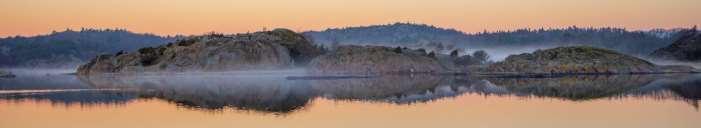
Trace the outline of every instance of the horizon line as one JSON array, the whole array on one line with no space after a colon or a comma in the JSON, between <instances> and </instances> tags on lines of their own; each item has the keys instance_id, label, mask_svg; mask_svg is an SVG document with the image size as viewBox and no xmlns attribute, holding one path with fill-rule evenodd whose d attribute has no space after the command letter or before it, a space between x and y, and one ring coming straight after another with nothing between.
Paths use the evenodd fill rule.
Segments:
<instances>
[{"instance_id":1,"label":"horizon line","mask_svg":"<svg viewBox=\"0 0 701 128\"><path fill-rule=\"evenodd\" d=\"M686 29L693 28L700 25L681 26L671 27L658 27L639 29L630 29L625 27L605 26L585 26L571 25L555 27L521 27L513 29L506 29L492 30L484 29L483 31L475 32L467 32L459 29L447 27L443 27L432 24L411 22L391 22L393 23L378 24L358 25L354 26L334 27L330 27L319 29L298 30L294 30L289 28L281 27L271 27L273 29L268 29L269 27L263 27L259 30L243 32L228 32L212 31L204 32L197 34L161 34L150 32L142 32L130 30L129 28L123 28L115 27L117 28L103 27L79 27L79 29L68 27L63 28L63 30L59 29L52 30L46 33L40 33L32 35L20 35L22 34L12 35L0 36L0 39L14 38L18 37L22 37L27 38L32 37L47 36L56 33L71 31L81 32L82 31L89 30L106 31L110 30L119 31L124 31L136 34L141 34L152 35L162 37L192 36L201 35L205 35L209 33L237 34L266 31L270 31L276 29L288 29L298 33L313 32L320 32L335 29L346 29L353 28L372 27L393 25L400 24L423 25L433 27L440 29L448 30L452 30L468 35L472 35L486 32L488 33L509 32L513 32L521 30L559 30L568 29L574 27L580 29L600 29L607 28L618 29L622 29L629 32L642 32L656 30L667 30Z\"/></svg>"}]
</instances>

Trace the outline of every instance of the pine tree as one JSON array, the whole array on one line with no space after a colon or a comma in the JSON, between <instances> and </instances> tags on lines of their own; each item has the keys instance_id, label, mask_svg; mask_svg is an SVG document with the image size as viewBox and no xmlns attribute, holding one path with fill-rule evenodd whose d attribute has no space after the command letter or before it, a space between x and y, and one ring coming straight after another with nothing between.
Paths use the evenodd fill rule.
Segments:
<instances>
[{"instance_id":1,"label":"pine tree","mask_svg":"<svg viewBox=\"0 0 701 128\"><path fill-rule=\"evenodd\" d=\"M458 57L459 53L460 52L456 49L457 50L453 50L450 54L451 57Z\"/></svg>"}]
</instances>

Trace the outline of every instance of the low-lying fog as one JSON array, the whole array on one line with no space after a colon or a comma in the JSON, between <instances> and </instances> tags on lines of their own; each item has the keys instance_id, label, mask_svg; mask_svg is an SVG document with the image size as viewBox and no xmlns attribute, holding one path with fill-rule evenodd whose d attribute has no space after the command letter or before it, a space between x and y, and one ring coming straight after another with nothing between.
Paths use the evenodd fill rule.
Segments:
<instances>
[{"instance_id":1,"label":"low-lying fog","mask_svg":"<svg viewBox=\"0 0 701 128\"><path fill-rule=\"evenodd\" d=\"M16 75L21 76L30 75L60 75L74 73L76 72L76 69L70 68L7 68L3 69L3 70L11 72Z\"/></svg>"},{"instance_id":2,"label":"low-lying fog","mask_svg":"<svg viewBox=\"0 0 701 128\"><path fill-rule=\"evenodd\" d=\"M672 61L662 61L658 60L646 59L646 60L650 61L655 64L662 65L682 65L691 66L697 69L701 69L701 63L695 62L688 62Z\"/></svg>"},{"instance_id":3,"label":"low-lying fog","mask_svg":"<svg viewBox=\"0 0 701 128\"><path fill-rule=\"evenodd\" d=\"M471 47L463 48L463 51L461 51L461 55L471 54L477 51L482 50L486 52L489 56L489 61L496 62L502 61L506 58L511 55L516 55L526 53L531 53L537 50L556 48L562 46L545 45L540 46L510 46L488 47ZM272 70L250 71L238 71L216 72L199 72L177 73L174 74L194 74L229 75L277 75L281 74L296 75L302 75L306 74L306 70L303 68L295 68L297 69L281 70ZM9 71L16 75L20 76L27 75L57 75L75 73L78 68L4 68L3 70ZM647 56L641 55L632 55L659 65L684 65L691 66L695 68L701 68L701 63L691 62L668 61L664 61L647 58ZM445 50L441 52L444 54L450 54L451 50ZM565 45L568 46L575 46L573 45Z\"/></svg>"},{"instance_id":4,"label":"low-lying fog","mask_svg":"<svg viewBox=\"0 0 701 128\"><path fill-rule=\"evenodd\" d=\"M468 53L469 54L479 50L482 50L488 53L489 57L489 60L495 62L502 61L511 55L516 55L524 53L531 53L537 50L556 48L561 46L523 46L521 47L503 47L481 48L466 48L464 53ZM682 65L691 66L698 69L701 69L701 63L695 62L668 61L662 60L657 60L649 58L643 55L632 55L651 62L658 65Z\"/></svg>"}]
</instances>

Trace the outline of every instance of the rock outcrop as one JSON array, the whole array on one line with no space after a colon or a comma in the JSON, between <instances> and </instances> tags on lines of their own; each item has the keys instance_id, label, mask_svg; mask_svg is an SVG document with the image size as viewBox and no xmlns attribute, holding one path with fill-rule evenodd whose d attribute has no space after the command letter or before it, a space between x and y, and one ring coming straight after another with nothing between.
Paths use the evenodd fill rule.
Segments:
<instances>
[{"instance_id":1,"label":"rock outcrop","mask_svg":"<svg viewBox=\"0 0 701 128\"><path fill-rule=\"evenodd\" d=\"M78 72L79 75L85 75L105 73L128 73L151 72L175 72L198 71L220 71L266 69L277 69L293 67L295 65L304 65L312 58L320 54L320 51L301 35L286 29L277 29L272 31L260 32L249 34L240 34L232 35L212 34L201 36L196 36L183 39L171 44L155 47L143 48L134 53L118 53L115 55L102 55L79 67Z\"/></svg>"},{"instance_id":2,"label":"rock outcrop","mask_svg":"<svg viewBox=\"0 0 701 128\"><path fill-rule=\"evenodd\" d=\"M696 28L692 28L694 29L686 30L679 33L681 34L680 38L670 45L666 47L655 50L650 56L657 59L669 60L684 61L701 61L701 33L696 30Z\"/></svg>"},{"instance_id":3,"label":"rock outcrop","mask_svg":"<svg viewBox=\"0 0 701 128\"><path fill-rule=\"evenodd\" d=\"M644 60L631 56L623 54L610 50L585 46L576 46L574 47L562 47L544 50L539 50L532 53L526 53L518 55L514 55L507 57L504 61L493 64L488 67L488 71L498 73L534 74L616 74L659 73L682 72L693 72L694 68L683 66L659 66Z\"/></svg>"},{"instance_id":4,"label":"rock outcrop","mask_svg":"<svg viewBox=\"0 0 701 128\"><path fill-rule=\"evenodd\" d=\"M309 67L310 71L314 73L348 74L376 74L399 73L433 73L440 72L445 70L437 60L434 54L426 54L426 52L421 50L416 50L392 48L377 46L341 46L334 51L327 53L316 58L310 62Z\"/></svg>"},{"instance_id":5,"label":"rock outcrop","mask_svg":"<svg viewBox=\"0 0 701 128\"><path fill-rule=\"evenodd\" d=\"M0 70L0 78L12 78L16 77L15 75L10 72L2 70Z\"/></svg>"}]
</instances>

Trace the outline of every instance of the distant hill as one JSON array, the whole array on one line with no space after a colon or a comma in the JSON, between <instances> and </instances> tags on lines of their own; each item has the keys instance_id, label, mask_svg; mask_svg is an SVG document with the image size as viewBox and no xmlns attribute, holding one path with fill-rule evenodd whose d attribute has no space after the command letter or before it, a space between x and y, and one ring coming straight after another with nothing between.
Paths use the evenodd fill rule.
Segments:
<instances>
[{"instance_id":1,"label":"distant hill","mask_svg":"<svg viewBox=\"0 0 701 128\"><path fill-rule=\"evenodd\" d=\"M491 32L469 35L468 45L471 44L480 47L509 46L521 46L525 47L532 46L568 46L583 45L610 49L631 55L644 56L659 48L666 46L672 43L678 36L677 32L673 31L629 31L625 29L617 28L586 28L571 27L562 29L540 29L536 30L526 29L522 29L506 32Z\"/></svg>"},{"instance_id":2,"label":"distant hill","mask_svg":"<svg viewBox=\"0 0 701 128\"><path fill-rule=\"evenodd\" d=\"M629 31L625 29L615 28L586 28L572 27L557 29L522 29L511 31L483 32L471 34L465 33L452 29L443 28L422 24L400 23L392 24L342 28L305 32L306 36L310 37L317 43L329 46L349 44L419 47L437 50L449 50L455 48L470 48L472 49L502 47L553 47L562 46L583 45L613 49L624 53L636 55L646 55L657 49L668 45L672 43L676 36L677 30L671 30L657 29L649 31Z\"/></svg>"},{"instance_id":3,"label":"distant hill","mask_svg":"<svg viewBox=\"0 0 701 128\"><path fill-rule=\"evenodd\" d=\"M340 28L329 29L322 31L315 31L305 32L304 34L312 38L315 43L327 45L344 44L372 44L395 45L419 45L431 43L439 43L448 42L453 43L465 41L467 35L457 30L440 28L423 24L395 23L396 24L379 25L356 27Z\"/></svg>"},{"instance_id":4,"label":"distant hill","mask_svg":"<svg viewBox=\"0 0 701 128\"><path fill-rule=\"evenodd\" d=\"M107 29L103 30L91 29L84 29L80 31L67 30L62 32L56 32L46 35L27 37L19 37L0 38L0 67L27 67L50 68L74 68L90 59L101 54L112 54L121 51L134 51L140 48L161 45L176 40L172 37L162 37L150 34L140 34L134 33L124 30L113 30Z\"/></svg>"},{"instance_id":5,"label":"distant hill","mask_svg":"<svg viewBox=\"0 0 701 128\"><path fill-rule=\"evenodd\" d=\"M700 33L695 26L694 28L682 31L680 34L681 36L675 42L668 46L659 49L654 51L651 56L657 59L661 59L681 61L701 61L701 31Z\"/></svg>"}]
</instances>

